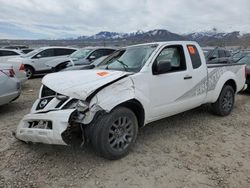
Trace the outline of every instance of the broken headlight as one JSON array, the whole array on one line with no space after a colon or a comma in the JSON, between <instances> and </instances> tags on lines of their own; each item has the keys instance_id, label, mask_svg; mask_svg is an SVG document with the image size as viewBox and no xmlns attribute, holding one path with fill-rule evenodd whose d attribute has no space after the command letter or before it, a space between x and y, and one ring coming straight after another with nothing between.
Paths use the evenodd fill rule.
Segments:
<instances>
[{"instance_id":1,"label":"broken headlight","mask_svg":"<svg viewBox=\"0 0 250 188\"><path fill-rule=\"evenodd\" d=\"M81 112L85 112L88 108L88 104L84 101L79 100L76 107L77 111Z\"/></svg>"}]
</instances>

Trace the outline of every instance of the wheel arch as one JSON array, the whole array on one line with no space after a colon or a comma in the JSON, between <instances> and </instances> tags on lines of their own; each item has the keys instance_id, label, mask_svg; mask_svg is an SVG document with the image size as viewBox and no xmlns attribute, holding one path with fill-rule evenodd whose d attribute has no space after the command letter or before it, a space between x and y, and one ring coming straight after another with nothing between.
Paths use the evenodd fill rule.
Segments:
<instances>
[{"instance_id":1,"label":"wheel arch","mask_svg":"<svg viewBox=\"0 0 250 188\"><path fill-rule=\"evenodd\" d=\"M138 121L138 125L139 127L143 127L145 123L145 111L143 105L136 99L133 99L126 101L120 104L119 104L112 109L112 110L118 107L125 107L131 110L136 116Z\"/></svg>"},{"instance_id":2,"label":"wheel arch","mask_svg":"<svg viewBox=\"0 0 250 188\"><path fill-rule=\"evenodd\" d=\"M230 73L224 74L222 75L219 80L216 84L216 87L210 92L214 93L211 95L211 101L212 103L216 102L219 97L223 87L226 85L228 85L232 86L236 94L238 90L237 85L236 77L232 72L228 72Z\"/></svg>"},{"instance_id":3,"label":"wheel arch","mask_svg":"<svg viewBox=\"0 0 250 188\"><path fill-rule=\"evenodd\" d=\"M232 89L233 87L235 94L237 91L237 86L235 81L236 80L230 79L228 81L227 80L223 86L224 87L226 85L232 86Z\"/></svg>"},{"instance_id":4,"label":"wheel arch","mask_svg":"<svg viewBox=\"0 0 250 188\"><path fill-rule=\"evenodd\" d=\"M35 70L35 69L32 65L28 64L24 64L24 67L29 67L33 69L34 72Z\"/></svg>"}]
</instances>

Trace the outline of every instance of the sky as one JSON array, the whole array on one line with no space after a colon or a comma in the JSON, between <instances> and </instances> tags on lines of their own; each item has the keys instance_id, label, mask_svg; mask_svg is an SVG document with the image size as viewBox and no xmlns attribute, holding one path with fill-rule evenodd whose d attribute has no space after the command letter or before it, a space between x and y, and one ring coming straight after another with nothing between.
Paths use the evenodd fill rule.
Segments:
<instances>
[{"instance_id":1,"label":"sky","mask_svg":"<svg viewBox=\"0 0 250 188\"><path fill-rule=\"evenodd\" d=\"M221 0L127 0L36 0L0 0L0 39L45 39L68 38L85 35L89 36L97 33L101 31L108 31L125 33L140 30L146 31L156 29L166 29L172 32L182 34L210 30L215 27L220 31L226 32L235 31L240 31L243 33L250 33L250 0L239 0L235 1Z\"/></svg>"}]
</instances>

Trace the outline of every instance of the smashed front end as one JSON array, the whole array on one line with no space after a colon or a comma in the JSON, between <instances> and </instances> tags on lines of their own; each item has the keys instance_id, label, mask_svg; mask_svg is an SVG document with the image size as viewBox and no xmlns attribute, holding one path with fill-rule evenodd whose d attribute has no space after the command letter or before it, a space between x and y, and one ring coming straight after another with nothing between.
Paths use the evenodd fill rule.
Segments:
<instances>
[{"instance_id":1,"label":"smashed front end","mask_svg":"<svg viewBox=\"0 0 250 188\"><path fill-rule=\"evenodd\" d=\"M26 142L43 143L48 144L81 146L87 140L92 131L91 126L98 120L100 116L110 112L114 107L121 103L134 98L134 84L128 73L119 71L110 71L86 70L83 75L81 71L69 71L65 73L56 73L45 76L42 81L43 85L40 90L39 97L32 106L31 112L22 119L17 128L16 137L21 140Z\"/></svg>"},{"instance_id":2,"label":"smashed front end","mask_svg":"<svg viewBox=\"0 0 250 188\"><path fill-rule=\"evenodd\" d=\"M88 105L83 101L59 94L54 91L43 85L40 90L39 99L34 103L30 113L23 118L17 127L16 136L19 139L26 142L43 143L47 144L66 145L82 145L85 140L84 138L83 125L82 121L85 117L84 113L88 110Z\"/></svg>"}]
</instances>

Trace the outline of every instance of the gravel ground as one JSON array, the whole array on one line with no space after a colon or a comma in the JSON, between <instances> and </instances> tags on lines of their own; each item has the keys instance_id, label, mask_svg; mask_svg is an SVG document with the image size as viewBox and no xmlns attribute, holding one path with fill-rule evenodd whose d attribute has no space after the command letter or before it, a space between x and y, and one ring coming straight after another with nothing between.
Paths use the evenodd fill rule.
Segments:
<instances>
[{"instance_id":1,"label":"gravel ground","mask_svg":"<svg viewBox=\"0 0 250 188\"><path fill-rule=\"evenodd\" d=\"M34 101L37 98L40 85L41 78L36 78L25 83L22 94L18 100L10 104L0 107L0 187L101 187L105 188L120 187L191 187L225 187L246 188L250 188L250 93L244 93L237 96L235 109L231 115L223 118L215 116L209 113L208 107L204 106L157 122L147 126L141 130L134 148L128 156L118 161L110 161L97 157L89 146L82 148L73 148L65 146L55 146L38 144L28 145L16 140L10 133L15 130L18 123L24 115L28 113Z\"/></svg>"}]
</instances>

